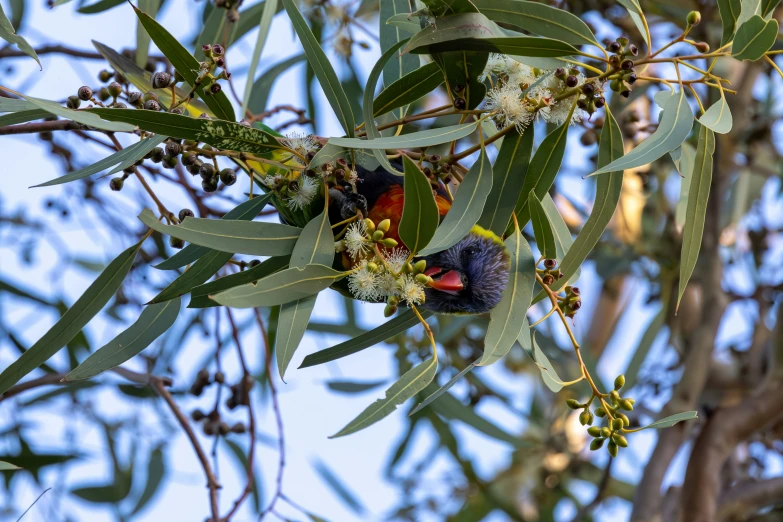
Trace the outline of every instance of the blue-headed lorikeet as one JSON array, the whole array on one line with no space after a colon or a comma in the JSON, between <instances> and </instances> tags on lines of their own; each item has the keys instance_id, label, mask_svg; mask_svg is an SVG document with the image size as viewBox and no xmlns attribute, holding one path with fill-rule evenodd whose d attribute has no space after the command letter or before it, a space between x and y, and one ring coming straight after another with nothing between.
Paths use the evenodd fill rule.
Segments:
<instances>
[{"instance_id":1,"label":"blue-headed lorikeet","mask_svg":"<svg viewBox=\"0 0 783 522\"><path fill-rule=\"evenodd\" d=\"M493 233L475 225L469 234L455 245L446 250L416 259L425 259L427 267L425 274L432 277L434 281L425 289L426 299L422 306L436 313L457 314L478 314L487 312L497 305L508 282L509 256L501 239ZM355 193L348 184L330 189L330 222L336 223L354 216L358 211L376 223L388 218L392 224L384 237L391 237L401 244L398 228L404 206L403 177L393 175L380 168L371 172L357 165L358 178ZM436 193L435 198L441 221L451 207L451 199L442 187Z\"/></svg>"}]
</instances>

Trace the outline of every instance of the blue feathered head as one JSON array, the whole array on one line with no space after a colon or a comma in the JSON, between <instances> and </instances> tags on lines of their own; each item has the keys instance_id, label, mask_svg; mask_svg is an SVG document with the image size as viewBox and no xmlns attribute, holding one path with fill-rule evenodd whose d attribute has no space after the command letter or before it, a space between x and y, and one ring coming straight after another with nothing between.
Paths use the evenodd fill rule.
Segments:
<instances>
[{"instance_id":1,"label":"blue feathered head","mask_svg":"<svg viewBox=\"0 0 783 522\"><path fill-rule=\"evenodd\" d=\"M493 233L475 225L470 233L457 244L444 251L423 257L427 264L426 274L431 276L436 281L425 290L426 298L423 307L436 313L457 314L479 314L487 312L498 304L507 285L510 259L502 240Z\"/></svg>"}]
</instances>

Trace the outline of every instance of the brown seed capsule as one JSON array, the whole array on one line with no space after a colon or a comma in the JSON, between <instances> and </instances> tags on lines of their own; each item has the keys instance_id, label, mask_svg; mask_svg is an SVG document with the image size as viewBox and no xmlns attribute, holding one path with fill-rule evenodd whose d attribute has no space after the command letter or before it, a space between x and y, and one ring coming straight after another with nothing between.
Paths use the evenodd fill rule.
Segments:
<instances>
[{"instance_id":1,"label":"brown seed capsule","mask_svg":"<svg viewBox=\"0 0 783 522\"><path fill-rule=\"evenodd\" d=\"M215 169L212 163L203 163L200 168L199 172L203 180L207 180L213 178L215 175Z\"/></svg>"},{"instance_id":2,"label":"brown seed capsule","mask_svg":"<svg viewBox=\"0 0 783 522\"><path fill-rule=\"evenodd\" d=\"M150 100L146 101L143 106L144 110L155 111L160 111L161 107L159 103L155 100Z\"/></svg>"},{"instance_id":3,"label":"brown seed capsule","mask_svg":"<svg viewBox=\"0 0 783 522\"><path fill-rule=\"evenodd\" d=\"M549 286L550 285L554 282L554 277L551 275L550 274L546 274L546 275L542 277L542 281L545 285Z\"/></svg>"},{"instance_id":4,"label":"brown seed capsule","mask_svg":"<svg viewBox=\"0 0 783 522\"><path fill-rule=\"evenodd\" d=\"M461 97L458 97L454 99L453 105L456 110L464 110L466 107L466 103L465 99Z\"/></svg>"},{"instance_id":5,"label":"brown seed capsule","mask_svg":"<svg viewBox=\"0 0 783 522\"><path fill-rule=\"evenodd\" d=\"M630 44L627 49L631 55L636 56L638 55L638 47L634 44Z\"/></svg>"},{"instance_id":6,"label":"brown seed capsule","mask_svg":"<svg viewBox=\"0 0 783 522\"><path fill-rule=\"evenodd\" d=\"M140 107L143 103L143 93L136 91L128 93L128 102L135 107Z\"/></svg>"},{"instance_id":7,"label":"brown seed capsule","mask_svg":"<svg viewBox=\"0 0 783 522\"><path fill-rule=\"evenodd\" d=\"M234 170L230 168L225 169L221 170L219 175L222 182L227 186L231 186L236 182L237 178L236 174Z\"/></svg>"},{"instance_id":8,"label":"brown seed capsule","mask_svg":"<svg viewBox=\"0 0 783 522\"><path fill-rule=\"evenodd\" d=\"M222 89L221 85L218 83L212 83L214 84L210 85L209 90L213 95L216 94L220 93Z\"/></svg>"},{"instance_id":9,"label":"brown seed capsule","mask_svg":"<svg viewBox=\"0 0 783 522\"><path fill-rule=\"evenodd\" d=\"M186 218L190 217L194 217L194 213L191 209L185 208L180 210L178 217L180 222L184 221Z\"/></svg>"},{"instance_id":10,"label":"brown seed capsule","mask_svg":"<svg viewBox=\"0 0 783 522\"><path fill-rule=\"evenodd\" d=\"M93 93L92 89L88 86L83 86L78 89L77 94L80 100L85 101L89 101L92 97Z\"/></svg>"},{"instance_id":11,"label":"brown seed capsule","mask_svg":"<svg viewBox=\"0 0 783 522\"><path fill-rule=\"evenodd\" d=\"M592 96L594 94L595 90L595 85L591 82L582 84L581 89L584 94L588 96Z\"/></svg>"},{"instance_id":12,"label":"brown seed capsule","mask_svg":"<svg viewBox=\"0 0 783 522\"><path fill-rule=\"evenodd\" d=\"M243 423L239 422L237 423L236 423L232 426L230 431L233 433L240 434L246 433L247 429L245 425Z\"/></svg>"},{"instance_id":13,"label":"brown seed capsule","mask_svg":"<svg viewBox=\"0 0 783 522\"><path fill-rule=\"evenodd\" d=\"M124 180L122 177L114 177L116 178L112 178L110 182L110 186L111 190L115 191L119 191L123 188Z\"/></svg>"},{"instance_id":14,"label":"brown seed capsule","mask_svg":"<svg viewBox=\"0 0 783 522\"><path fill-rule=\"evenodd\" d=\"M217 191L218 187L217 178L210 178L212 179L202 180L202 188L204 191L209 193Z\"/></svg>"},{"instance_id":15,"label":"brown seed capsule","mask_svg":"<svg viewBox=\"0 0 783 522\"><path fill-rule=\"evenodd\" d=\"M78 109L81 104L81 100L78 96L72 95L67 98L66 103L66 107L70 109Z\"/></svg>"},{"instance_id":16,"label":"brown seed capsule","mask_svg":"<svg viewBox=\"0 0 783 522\"><path fill-rule=\"evenodd\" d=\"M172 75L166 71L156 72L156 73L152 75L151 80L152 87L156 89L162 89L168 87L170 84L172 79Z\"/></svg>"},{"instance_id":17,"label":"brown seed capsule","mask_svg":"<svg viewBox=\"0 0 783 522\"><path fill-rule=\"evenodd\" d=\"M621 45L616 41L612 42L611 42L606 46L606 50L612 53L616 53L620 51L621 47Z\"/></svg>"},{"instance_id":18,"label":"brown seed capsule","mask_svg":"<svg viewBox=\"0 0 783 522\"><path fill-rule=\"evenodd\" d=\"M212 51L212 55L216 57L223 56L225 51L223 46L219 44L215 44L211 46Z\"/></svg>"},{"instance_id":19,"label":"brown seed capsule","mask_svg":"<svg viewBox=\"0 0 783 522\"><path fill-rule=\"evenodd\" d=\"M596 108L600 108L604 106L605 104L605 98L602 96L601 96L594 99L594 104Z\"/></svg>"},{"instance_id":20,"label":"brown seed capsule","mask_svg":"<svg viewBox=\"0 0 783 522\"><path fill-rule=\"evenodd\" d=\"M632 60L628 59L623 61L622 62L620 66L620 67L625 70L629 70L633 68L634 64Z\"/></svg>"},{"instance_id":21,"label":"brown seed capsule","mask_svg":"<svg viewBox=\"0 0 783 522\"><path fill-rule=\"evenodd\" d=\"M107 88L110 95L110 96L115 98L119 96L122 92L122 88L121 84L115 81L115 82L110 83Z\"/></svg>"},{"instance_id":22,"label":"brown seed capsule","mask_svg":"<svg viewBox=\"0 0 783 522\"><path fill-rule=\"evenodd\" d=\"M191 419L196 422L203 420L206 416L200 409L196 409L191 412Z\"/></svg>"},{"instance_id":23,"label":"brown seed capsule","mask_svg":"<svg viewBox=\"0 0 783 522\"><path fill-rule=\"evenodd\" d=\"M182 149L181 145L175 141L167 141L165 148L165 152L167 156L175 156L179 155Z\"/></svg>"},{"instance_id":24,"label":"brown seed capsule","mask_svg":"<svg viewBox=\"0 0 783 522\"><path fill-rule=\"evenodd\" d=\"M105 83L112 79L113 75L110 71L107 70L103 70L99 72L98 77L101 82Z\"/></svg>"},{"instance_id":25,"label":"brown seed capsule","mask_svg":"<svg viewBox=\"0 0 783 522\"><path fill-rule=\"evenodd\" d=\"M578 83L578 79L575 75L570 75L566 77L565 83L567 87L571 88L576 87Z\"/></svg>"},{"instance_id":26,"label":"brown seed capsule","mask_svg":"<svg viewBox=\"0 0 783 522\"><path fill-rule=\"evenodd\" d=\"M544 266L549 269L553 268L557 265L557 261L553 259L545 259L544 262Z\"/></svg>"},{"instance_id":27,"label":"brown seed capsule","mask_svg":"<svg viewBox=\"0 0 783 522\"><path fill-rule=\"evenodd\" d=\"M225 61L223 57L220 57L215 60L215 62L216 66L220 68L224 67L225 63Z\"/></svg>"},{"instance_id":28,"label":"brown seed capsule","mask_svg":"<svg viewBox=\"0 0 783 522\"><path fill-rule=\"evenodd\" d=\"M170 237L169 239L169 243L172 248L177 249L182 249L184 246L184 242L181 238Z\"/></svg>"}]
</instances>

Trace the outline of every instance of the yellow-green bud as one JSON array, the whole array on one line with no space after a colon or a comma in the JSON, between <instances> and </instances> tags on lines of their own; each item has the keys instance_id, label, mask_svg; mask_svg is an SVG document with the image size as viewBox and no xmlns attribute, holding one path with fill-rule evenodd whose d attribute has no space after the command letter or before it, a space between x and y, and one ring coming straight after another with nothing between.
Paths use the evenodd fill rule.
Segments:
<instances>
[{"instance_id":1,"label":"yellow-green bud","mask_svg":"<svg viewBox=\"0 0 783 522\"><path fill-rule=\"evenodd\" d=\"M621 389L625 384L625 376L622 374L615 379L614 384L614 389L617 390Z\"/></svg>"},{"instance_id":2,"label":"yellow-green bud","mask_svg":"<svg viewBox=\"0 0 783 522\"><path fill-rule=\"evenodd\" d=\"M371 219L367 218L363 220L367 231L371 234L375 232L376 228L375 224Z\"/></svg>"},{"instance_id":3,"label":"yellow-green bud","mask_svg":"<svg viewBox=\"0 0 783 522\"><path fill-rule=\"evenodd\" d=\"M393 305L388 305L388 303L384 309L384 316L388 318L395 314L397 310L397 306Z\"/></svg>"},{"instance_id":4,"label":"yellow-green bud","mask_svg":"<svg viewBox=\"0 0 783 522\"><path fill-rule=\"evenodd\" d=\"M607 449L609 453L612 457L616 457L618 453L618 448L617 444L612 441L610 441L607 447Z\"/></svg>"},{"instance_id":5,"label":"yellow-green bud","mask_svg":"<svg viewBox=\"0 0 783 522\"><path fill-rule=\"evenodd\" d=\"M408 274L410 274L414 272L414 268L412 264L410 263L406 263L403 267L403 271Z\"/></svg>"},{"instance_id":6,"label":"yellow-green bud","mask_svg":"<svg viewBox=\"0 0 783 522\"><path fill-rule=\"evenodd\" d=\"M391 248L395 248L398 244L398 242L392 238L387 238L380 241L380 242L384 247Z\"/></svg>"},{"instance_id":7,"label":"yellow-green bud","mask_svg":"<svg viewBox=\"0 0 783 522\"><path fill-rule=\"evenodd\" d=\"M607 427L602 427L601 430L601 434L604 438L608 438L611 434L611 430Z\"/></svg>"},{"instance_id":8,"label":"yellow-green bud","mask_svg":"<svg viewBox=\"0 0 783 522\"><path fill-rule=\"evenodd\" d=\"M377 242L382 240L384 236L384 232L381 230L376 230L376 231L372 233L372 240Z\"/></svg>"},{"instance_id":9,"label":"yellow-green bud","mask_svg":"<svg viewBox=\"0 0 783 522\"><path fill-rule=\"evenodd\" d=\"M615 401L619 400L620 396L617 390L613 390L610 392L610 396L613 401Z\"/></svg>"},{"instance_id":10,"label":"yellow-green bud","mask_svg":"<svg viewBox=\"0 0 783 522\"><path fill-rule=\"evenodd\" d=\"M414 265L414 271L417 273L421 273L425 271L426 269L426 260L421 260L417 261Z\"/></svg>"},{"instance_id":11,"label":"yellow-green bud","mask_svg":"<svg viewBox=\"0 0 783 522\"><path fill-rule=\"evenodd\" d=\"M611 425L613 430L619 430L623 428L623 420L620 418L614 418L612 421Z\"/></svg>"},{"instance_id":12,"label":"yellow-green bud","mask_svg":"<svg viewBox=\"0 0 783 522\"><path fill-rule=\"evenodd\" d=\"M593 451L600 449L603 445L605 439L601 438L597 438L592 441L590 445L590 449Z\"/></svg>"},{"instance_id":13,"label":"yellow-green bud","mask_svg":"<svg viewBox=\"0 0 783 522\"><path fill-rule=\"evenodd\" d=\"M686 19L689 26L693 26L698 25L701 21L701 15L699 11L692 11L690 12L689 12Z\"/></svg>"},{"instance_id":14,"label":"yellow-green bud","mask_svg":"<svg viewBox=\"0 0 783 522\"><path fill-rule=\"evenodd\" d=\"M601 407L600 407L595 410L595 415L601 418L605 416L606 416L606 411Z\"/></svg>"},{"instance_id":15,"label":"yellow-green bud","mask_svg":"<svg viewBox=\"0 0 783 522\"><path fill-rule=\"evenodd\" d=\"M570 408L575 410L580 408L584 406L577 400L575 399L569 399L566 401L566 405Z\"/></svg>"},{"instance_id":16,"label":"yellow-green bud","mask_svg":"<svg viewBox=\"0 0 783 522\"><path fill-rule=\"evenodd\" d=\"M613 442L615 442L618 446L623 447L628 447L628 443L626 438L623 436L617 433L615 433L612 437Z\"/></svg>"},{"instance_id":17,"label":"yellow-green bud","mask_svg":"<svg viewBox=\"0 0 783 522\"><path fill-rule=\"evenodd\" d=\"M589 428L588 427L587 432L588 434L593 437L600 437L602 432L602 428L595 426L593 426Z\"/></svg>"},{"instance_id":18,"label":"yellow-green bud","mask_svg":"<svg viewBox=\"0 0 783 522\"><path fill-rule=\"evenodd\" d=\"M423 285L429 284L428 283L432 279L424 274L420 273L415 276L415 281L420 284Z\"/></svg>"},{"instance_id":19,"label":"yellow-green bud","mask_svg":"<svg viewBox=\"0 0 783 522\"><path fill-rule=\"evenodd\" d=\"M387 302L388 305L394 306L398 305L399 301L398 297L392 295L388 297Z\"/></svg>"},{"instance_id":20,"label":"yellow-green bud","mask_svg":"<svg viewBox=\"0 0 783 522\"><path fill-rule=\"evenodd\" d=\"M627 399L619 401L619 406L624 410L628 411L632 411L633 409L633 404L628 400Z\"/></svg>"},{"instance_id":21,"label":"yellow-green bud","mask_svg":"<svg viewBox=\"0 0 783 522\"><path fill-rule=\"evenodd\" d=\"M619 417L623 422L624 426L628 426L630 425L630 421L628 417L625 415L621 413L617 413L617 417Z\"/></svg>"},{"instance_id":22,"label":"yellow-green bud","mask_svg":"<svg viewBox=\"0 0 783 522\"><path fill-rule=\"evenodd\" d=\"M389 219L384 219L377 225L377 229L386 232L390 229L391 223Z\"/></svg>"},{"instance_id":23,"label":"yellow-green bud","mask_svg":"<svg viewBox=\"0 0 783 522\"><path fill-rule=\"evenodd\" d=\"M587 410L585 410L580 414L579 419L580 423L583 425L588 425L592 424L593 418L593 416L591 412Z\"/></svg>"},{"instance_id":24,"label":"yellow-green bud","mask_svg":"<svg viewBox=\"0 0 783 522\"><path fill-rule=\"evenodd\" d=\"M367 265L366 264L368 270L373 273L377 272L379 268L377 264L373 262L368 262Z\"/></svg>"}]
</instances>

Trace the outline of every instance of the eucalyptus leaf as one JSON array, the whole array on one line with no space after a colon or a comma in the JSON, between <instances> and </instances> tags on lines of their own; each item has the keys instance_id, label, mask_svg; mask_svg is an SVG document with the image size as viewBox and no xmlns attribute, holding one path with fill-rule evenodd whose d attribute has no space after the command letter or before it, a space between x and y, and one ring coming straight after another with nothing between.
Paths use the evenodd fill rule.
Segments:
<instances>
[{"instance_id":1,"label":"eucalyptus leaf","mask_svg":"<svg viewBox=\"0 0 783 522\"><path fill-rule=\"evenodd\" d=\"M412 52L418 54L449 51L474 51L499 53L525 57L554 58L581 54L578 50L569 44L560 41L542 37L510 36L504 37L462 38L428 46L424 37L419 40L420 45L414 48L411 42L404 52Z\"/></svg>"},{"instance_id":2,"label":"eucalyptus leaf","mask_svg":"<svg viewBox=\"0 0 783 522\"><path fill-rule=\"evenodd\" d=\"M721 89L721 99L712 105L698 120L703 126L709 127L714 132L721 134L727 134L731 129L733 124L733 120L729 105L726 100L724 92Z\"/></svg>"},{"instance_id":3,"label":"eucalyptus leaf","mask_svg":"<svg viewBox=\"0 0 783 522\"><path fill-rule=\"evenodd\" d=\"M174 324L181 306L181 299L177 298L163 303L146 306L136 322L108 343L97 350L65 377L66 382L91 378L109 369L114 368L129 360L147 347Z\"/></svg>"},{"instance_id":4,"label":"eucalyptus leaf","mask_svg":"<svg viewBox=\"0 0 783 522\"><path fill-rule=\"evenodd\" d=\"M475 368L475 364L470 364L457 374L445 384L429 395L419 404L415 408L411 410L408 416L412 416L427 406L440 397L445 393L459 380Z\"/></svg>"},{"instance_id":5,"label":"eucalyptus leaf","mask_svg":"<svg viewBox=\"0 0 783 522\"><path fill-rule=\"evenodd\" d=\"M306 356L299 368L304 368L323 364L358 352L383 342L421 323L412 310L405 310L392 319L370 331L334 346ZM425 319L433 315L431 311L423 310L421 314Z\"/></svg>"},{"instance_id":6,"label":"eucalyptus leaf","mask_svg":"<svg viewBox=\"0 0 783 522\"><path fill-rule=\"evenodd\" d=\"M251 79L255 77L255 73L267 38L272 21L278 9L278 0L265 0L263 13L259 22L259 31L247 73L247 77ZM248 109L252 91L254 84L247 80L243 97L241 114L244 115Z\"/></svg>"},{"instance_id":7,"label":"eucalyptus leaf","mask_svg":"<svg viewBox=\"0 0 783 522\"><path fill-rule=\"evenodd\" d=\"M386 19L386 24L399 28L410 34L414 34L420 31L421 29L419 22L412 20L408 13L399 13L401 14L394 15Z\"/></svg>"},{"instance_id":8,"label":"eucalyptus leaf","mask_svg":"<svg viewBox=\"0 0 783 522\"><path fill-rule=\"evenodd\" d=\"M4 461L0 461L0 471L10 471L21 470L22 468Z\"/></svg>"},{"instance_id":9,"label":"eucalyptus leaf","mask_svg":"<svg viewBox=\"0 0 783 522\"><path fill-rule=\"evenodd\" d=\"M284 6L308 58L308 62L313 70L327 99L345 132L351 138L354 134L354 118L349 101L337 76L329 60L301 14L294 0L282 0Z\"/></svg>"},{"instance_id":10,"label":"eucalyptus leaf","mask_svg":"<svg viewBox=\"0 0 783 522\"><path fill-rule=\"evenodd\" d=\"M555 238L552 224L535 192L531 191L528 197L528 206L530 210L532 225L537 246L542 256L548 259L557 259L557 249L555 243Z\"/></svg>"},{"instance_id":11,"label":"eucalyptus leaf","mask_svg":"<svg viewBox=\"0 0 783 522\"><path fill-rule=\"evenodd\" d=\"M153 267L162 270L167 270L179 268L192 263L210 251L209 248L193 244L189 244L168 259ZM221 219L224 220L251 220L255 218L267 203L269 199L262 196L249 199L238 205L226 213Z\"/></svg>"},{"instance_id":12,"label":"eucalyptus leaf","mask_svg":"<svg viewBox=\"0 0 783 522\"><path fill-rule=\"evenodd\" d=\"M290 254L301 231L299 228L273 223L252 221L187 218L179 225L166 225L160 222L149 209L145 209L138 217L144 224L157 231L199 245L224 252L269 256L276 256Z\"/></svg>"},{"instance_id":13,"label":"eucalyptus leaf","mask_svg":"<svg viewBox=\"0 0 783 522\"><path fill-rule=\"evenodd\" d=\"M241 286L257 281L286 268L288 268L289 264L290 256L279 256L272 257L251 268L219 278L213 281L194 287L191 291L191 300L188 306L190 308L203 308L217 306L217 303L208 297L210 296L229 289Z\"/></svg>"},{"instance_id":14,"label":"eucalyptus leaf","mask_svg":"<svg viewBox=\"0 0 783 522\"><path fill-rule=\"evenodd\" d=\"M691 180L695 163L696 151L694 147L686 141L682 145L680 149L679 171L681 176L680 183L680 192L675 211L675 224L680 230L685 224L688 203Z\"/></svg>"},{"instance_id":15,"label":"eucalyptus leaf","mask_svg":"<svg viewBox=\"0 0 783 522\"><path fill-rule=\"evenodd\" d=\"M416 164L408 156L403 156L403 164L405 177L403 210L398 229L399 237L412 254L416 254L430 242L436 231L439 219L439 210L434 198L430 182Z\"/></svg>"},{"instance_id":16,"label":"eucalyptus leaf","mask_svg":"<svg viewBox=\"0 0 783 522\"><path fill-rule=\"evenodd\" d=\"M372 152L360 149L348 149L327 142L316 154L311 161L309 165L310 169L315 169L326 163L332 163L337 159L342 158L353 164L359 165L370 171L376 170L380 164Z\"/></svg>"},{"instance_id":17,"label":"eucalyptus leaf","mask_svg":"<svg viewBox=\"0 0 783 522\"><path fill-rule=\"evenodd\" d=\"M379 29L379 37L382 51L384 52L408 37L400 27L392 25L386 23L387 19L399 14L407 15L410 9L408 0L380 0ZM406 55L394 56L395 59L383 65L383 85L388 87L397 81L420 68L421 63L419 56ZM395 115L398 119L404 114L405 110L395 111Z\"/></svg>"},{"instance_id":18,"label":"eucalyptus leaf","mask_svg":"<svg viewBox=\"0 0 783 522\"><path fill-rule=\"evenodd\" d=\"M34 59L42 70L41 62L32 46L22 37L17 34L11 22L7 17L3 9L2 4L0 4L0 38L16 46L27 55Z\"/></svg>"},{"instance_id":19,"label":"eucalyptus leaf","mask_svg":"<svg viewBox=\"0 0 783 522\"><path fill-rule=\"evenodd\" d=\"M330 438L341 437L361 430L377 422L395 411L398 406L424 389L434 379L438 365L437 360L433 357L422 362L408 371L386 391L385 397L376 401L367 408L352 421Z\"/></svg>"},{"instance_id":20,"label":"eucalyptus leaf","mask_svg":"<svg viewBox=\"0 0 783 522\"><path fill-rule=\"evenodd\" d=\"M420 99L434 90L443 83L443 73L435 62L430 62L398 79L390 84L386 84L386 88L378 94L373 103L373 115L376 117L398 108L406 106Z\"/></svg>"},{"instance_id":21,"label":"eucalyptus leaf","mask_svg":"<svg viewBox=\"0 0 783 522\"><path fill-rule=\"evenodd\" d=\"M700 251L712 178L713 160L713 155L715 148L715 137L713 131L700 125L699 138L696 149L696 156L689 190L685 224L683 232L682 249L680 263L680 277L677 304L678 308L688 282L695 268Z\"/></svg>"},{"instance_id":22,"label":"eucalyptus leaf","mask_svg":"<svg viewBox=\"0 0 783 522\"><path fill-rule=\"evenodd\" d=\"M289 364L305 333L317 296L313 296L282 304L278 321L278 333L276 338L275 351L280 375L282 380ZM334 244L334 237L328 217L328 208L322 214L313 219L305 226L293 250L289 264L293 268L303 269L311 264L330 265L335 255Z\"/></svg>"},{"instance_id":23,"label":"eucalyptus leaf","mask_svg":"<svg viewBox=\"0 0 783 522\"><path fill-rule=\"evenodd\" d=\"M337 380L332 380L325 383L330 390L342 393L352 394L365 392L376 388L382 385L386 382L385 380L365 382L360 382Z\"/></svg>"},{"instance_id":24,"label":"eucalyptus leaf","mask_svg":"<svg viewBox=\"0 0 783 522\"><path fill-rule=\"evenodd\" d=\"M247 105L248 110L255 114L263 112L266 108L271 91L274 84L283 73L293 66L304 60L305 54L298 54L276 64L263 72L253 84L250 96Z\"/></svg>"},{"instance_id":25,"label":"eucalyptus leaf","mask_svg":"<svg viewBox=\"0 0 783 522\"><path fill-rule=\"evenodd\" d=\"M732 47L732 55L736 60L756 61L762 58L773 46L777 38L779 25L777 20L773 19L765 21L760 15L753 15L750 19L738 27Z\"/></svg>"},{"instance_id":26,"label":"eucalyptus leaf","mask_svg":"<svg viewBox=\"0 0 783 522\"><path fill-rule=\"evenodd\" d=\"M523 183L527 176L534 140L534 128L530 125L523 134L513 131L505 136L493 167L493 179L492 188L486 202L482 215L478 221L478 225L500 236L506 231L515 208Z\"/></svg>"},{"instance_id":27,"label":"eucalyptus leaf","mask_svg":"<svg viewBox=\"0 0 783 522\"><path fill-rule=\"evenodd\" d=\"M505 241L505 245L510 257L510 265L508 282L500 301L490 312L490 319L484 341L484 350L481 359L474 364L478 366L486 366L494 363L507 354L519 336L524 325L527 312L530 306L535 282L535 261L529 245L522 235L519 226L514 226L514 232Z\"/></svg>"},{"instance_id":28,"label":"eucalyptus leaf","mask_svg":"<svg viewBox=\"0 0 783 522\"><path fill-rule=\"evenodd\" d=\"M377 149L381 150L390 149L399 149L427 147L455 141L468 136L476 130L478 124L474 122L442 127L396 136L379 138L368 140L353 138L330 138L328 143L337 146L354 149Z\"/></svg>"},{"instance_id":29,"label":"eucalyptus leaf","mask_svg":"<svg viewBox=\"0 0 783 522\"><path fill-rule=\"evenodd\" d=\"M469 426L486 435L497 440L510 444L515 447L522 447L528 445L526 442L502 429L485 417L478 414L474 408L464 404L451 394L447 392L440 400L431 405L433 411L442 417L450 421L456 420L463 422Z\"/></svg>"},{"instance_id":30,"label":"eucalyptus leaf","mask_svg":"<svg viewBox=\"0 0 783 522\"><path fill-rule=\"evenodd\" d=\"M341 272L320 264L309 264L302 269L298 268L289 268L273 274L257 282L223 291L211 297L220 305L241 308L270 307L315 295L346 275L345 271Z\"/></svg>"},{"instance_id":31,"label":"eucalyptus leaf","mask_svg":"<svg viewBox=\"0 0 783 522\"><path fill-rule=\"evenodd\" d=\"M464 91L458 95L466 100L466 109L476 109L485 99L487 88L485 84L478 80L484 70L489 57L489 52L482 52L462 50L462 51L439 52L432 55L433 62L442 70L446 85L451 87L459 85L464 87ZM450 91L450 98L454 98L455 94Z\"/></svg>"},{"instance_id":32,"label":"eucalyptus leaf","mask_svg":"<svg viewBox=\"0 0 783 522\"><path fill-rule=\"evenodd\" d=\"M545 384L552 392L556 393L560 391L563 387L562 381L553 366L539 346L535 338L535 332L532 332L531 338L533 349L534 361L539 368L543 380ZM526 336L531 334L530 328L523 328L521 334ZM520 344L528 342L525 340L519 340Z\"/></svg>"},{"instance_id":33,"label":"eucalyptus leaf","mask_svg":"<svg viewBox=\"0 0 783 522\"><path fill-rule=\"evenodd\" d=\"M652 49L651 41L651 37L647 22L638 0L617 0L622 6L626 8L631 18L647 45L648 49Z\"/></svg>"},{"instance_id":34,"label":"eucalyptus leaf","mask_svg":"<svg viewBox=\"0 0 783 522\"><path fill-rule=\"evenodd\" d=\"M281 148L281 144L275 136L268 132L254 127L246 126L230 121L195 118L178 114L145 110L110 109L102 108L100 109L89 109L89 113L97 114L110 121L125 122L120 125L129 125L132 131L136 126L146 131L166 136L206 143L220 150L228 150L262 155Z\"/></svg>"},{"instance_id":35,"label":"eucalyptus leaf","mask_svg":"<svg viewBox=\"0 0 783 522\"><path fill-rule=\"evenodd\" d=\"M12 113L0 116L0 127L2 127L24 123L49 117L51 114L47 111L35 108L37 109Z\"/></svg>"},{"instance_id":36,"label":"eucalyptus leaf","mask_svg":"<svg viewBox=\"0 0 783 522\"><path fill-rule=\"evenodd\" d=\"M635 168L651 163L682 144L691 132L694 120L693 114L682 89L679 93L671 93L665 103L657 130L635 148L620 158L599 168L589 176Z\"/></svg>"},{"instance_id":37,"label":"eucalyptus leaf","mask_svg":"<svg viewBox=\"0 0 783 522\"><path fill-rule=\"evenodd\" d=\"M506 23L520 28L526 31L546 37L577 45L587 45L600 46L595 36L586 23L577 16L566 11L542 3L520 0L472 0L475 6L492 21Z\"/></svg>"},{"instance_id":38,"label":"eucalyptus leaf","mask_svg":"<svg viewBox=\"0 0 783 522\"><path fill-rule=\"evenodd\" d=\"M698 411L688 411L666 417L646 426L634 431L639 431L645 429L659 429L668 428L673 426L680 422L690 420L694 420L698 418Z\"/></svg>"},{"instance_id":39,"label":"eucalyptus leaf","mask_svg":"<svg viewBox=\"0 0 783 522\"><path fill-rule=\"evenodd\" d=\"M229 121L235 121L235 116L233 108L224 91L214 94L206 95L204 91L205 82L198 83L197 79L200 68L198 60L173 36L160 24L153 18L144 13L134 6L134 10L141 23L157 46L169 60L176 70L188 85L196 86L195 91L217 118Z\"/></svg>"},{"instance_id":40,"label":"eucalyptus leaf","mask_svg":"<svg viewBox=\"0 0 783 522\"><path fill-rule=\"evenodd\" d=\"M77 9L77 12L84 14L95 14L106 11L122 4L125 3L124 0L100 0L89 5L82 6Z\"/></svg>"},{"instance_id":41,"label":"eucalyptus leaf","mask_svg":"<svg viewBox=\"0 0 783 522\"><path fill-rule=\"evenodd\" d=\"M64 346L70 342L82 329L106 304L117 291L131 268L143 241L140 241L119 254L77 300L39 340L4 370L0 375L0 394L4 393L22 378L43 364Z\"/></svg>"},{"instance_id":42,"label":"eucalyptus leaf","mask_svg":"<svg viewBox=\"0 0 783 522\"><path fill-rule=\"evenodd\" d=\"M554 236L555 248L557 255L557 259L562 261L574 242L574 239L568 226L559 211L550 194L548 192L541 201L543 209L551 225ZM569 283L573 283L579 278L581 270L578 267L576 271L568 280ZM559 281L566 281L566 278Z\"/></svg>"},{"instance_id":43,"label":"eucalyptus leaf","mask_svg":"<svg viewBox=\"0 0 783 522\"><path fill-rule=\"evenodd\" d=\"M720 14L722 25L722 30L721 47L731 41L736 29L736 23L741 11L741 4L740 0L717 0L718 8Z\"/></svg>"},{"instance_id":44,"label":"eucalyptus leaf","mask_svg":"<svg viewBox=\"0 0 783 522\"><path fill-rule=\"evenodd\" d=\"M144 68L148 60L149 45L151 40L150 36L142 24L140 19L137 24L136 39L135 61L138 66ZM139 0L138 5L139 9L154 19L161 5L161 0Z\"/></svg>"},{"instance_id":45,"label":"eucalyptus leaf","mask_svg":"<svg viewBox=\"0 0 783 522\"><path fill-rule=\"evenodd\" d=\"M496 24L480 13L464 13L438 20L437 24L427 26L415 34L402 52L403 55L419 48L436 52L437 45L461 39L474 38L501 37L505 35Z\"/></svg>"},{"instance_id":46,"label":"eucalyptus leaf","mask_svg":"<svg viewBox=\"0 0 783 522\"><path fill-rule=\"evenodd\" d=\"M438 227L426 248L420 250L418 254L424 256L446 250L461 241L470 231L480 218L488 196L492 188L493 177L492 166L483 148L479 158L475 162L461 183L453 202L443 221Z\"/></svg>"},{"instance_id":47,"label":"eucalyptus leaf","mask_svg":"<svg viewBox=\"0 0 783 522\"><path fill-rule=\"evenodd\" d=\"M130 514L135 514L141 511L154 497L159 490L164 478L166 474L165 462L161 448L155 448L150 454L147 472L147 478L145 482L144 489L136 502L135 506Z\"/></svg>"},{"instance_id":48,"label":"eucalyptus leaf","mask_svg":"<svg viewBox=\"0 0 783 522\"><path fill-rule=\"evenodd\" d=\"M135 127L126 123L120 123L101 119L98 115L92 114L83 110L74 110L64 107L58 103L53 101L40 99L22 95L26 100L39 108L57 116L64 118L98 129L116 132L129 132L134 131Z\"/></svg>"}]
</instances>

